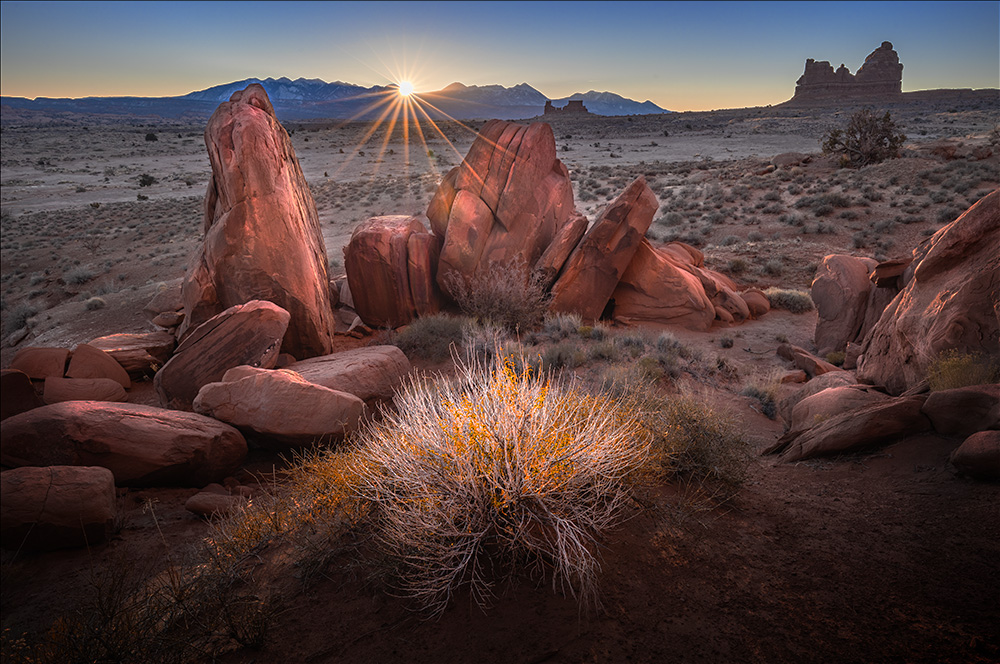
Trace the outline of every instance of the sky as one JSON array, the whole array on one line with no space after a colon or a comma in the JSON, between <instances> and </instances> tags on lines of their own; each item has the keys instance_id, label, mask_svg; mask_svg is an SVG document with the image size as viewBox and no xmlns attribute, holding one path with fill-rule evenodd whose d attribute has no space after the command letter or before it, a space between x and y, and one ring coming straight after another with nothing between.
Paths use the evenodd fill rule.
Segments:
<instances>
[{"instance_id":1,"label":"sky","mask_svg":"<svg viewBox=\"0 0 1000 664\"><path fill-rule=\"evenodd\" d=\"M410 80L418 92L436 90L456 81L469 85L528 83L552 99L589 91L610 91L676 111L764 106L789 100L808 57L857 70L868 54L888 39L904 63L903 90L1000 87L1000 2L128 2L0 2L0 95L24 97L173 96L252 77L316 78L368 86Z\"/></svg>"}]
</instances>

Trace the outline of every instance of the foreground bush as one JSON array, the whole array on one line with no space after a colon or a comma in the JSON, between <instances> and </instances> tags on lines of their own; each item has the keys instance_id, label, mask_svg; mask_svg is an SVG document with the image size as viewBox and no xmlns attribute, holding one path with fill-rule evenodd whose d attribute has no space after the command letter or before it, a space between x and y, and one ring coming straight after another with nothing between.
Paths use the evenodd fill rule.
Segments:
<instances>
[{"instance_id":1,"label":"foreground bush","mask_svg":"<svg viewBox=\"0 0 1000 664\"><path fill-rule=\"evenodd\" d=\"M763 292L768 299L771 308L778 309L784 309L796 314L809 312L815 307L809 293L801 290L783 289L775 287L769 287Z\"/></svg>"},{"instance_id":2,"label":"foreground bush","mask_svg":"<svg viewBox=\"0 0 1000 664\"><path fill-rule=\"evenodd\" d=\"M648 461L649 445L636 418L610 397L585 395L570 384L554 382L545 375L519 370L511 359L500 358L489 367L474 362L460 368L457 380L438 384L415 379L397 401L398 411L370 429L358 453L360 492L374 508L377 537L398 564L404 590L434 614L443 611L457 586L468 584L477 603L487 604L497 575L514 572L511 562L527 559L552 565L553 584L584 601L595 600L598 563L593 549L596 536L620 523L629 495L630 477Z\"/></svg>"},{"instance_id":3,"label":"foreground bush","mask_svg":"<svg viewBox=\"0 0 1000 664\"><path fill-rule=\"evenodd\" d=\"M858 168L899 156L899 151L906 140L906 136L898 130L888 111L881 117L871 109L865 108L852 115L846 130L833 129L825 136L821 146L824 154L840 155L840 166Z\"/></svg>"}]
</instances>

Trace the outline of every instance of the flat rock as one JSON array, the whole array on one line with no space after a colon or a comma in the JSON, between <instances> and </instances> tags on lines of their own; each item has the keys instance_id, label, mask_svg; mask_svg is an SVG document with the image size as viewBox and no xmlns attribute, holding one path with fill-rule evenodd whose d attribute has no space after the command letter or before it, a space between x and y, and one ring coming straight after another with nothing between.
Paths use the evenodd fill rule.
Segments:
<instances>
[{"instance_id":1,"label":"flat rock","mask_svg":"<svg viewBox=\"0 0 1000 664\"><path fill-rule=\"evenodd\" d=\"M50 376L57 376L62 377L65 373L67 361L70 355L70 350L63 348L35 347L25 347L17 352L12 360L9 368L20 371L32 379L44 379Z\"/></svg>"},{"instance_id":2,"label":"flat rock","mask_svg":"<svg viewBox=\"0 0 1000 664\"><path fill-rule=\"evenodd\" d=\"M357 430L364 408L364 402L354 395L310 383L294 372L286 369L270 370L248 368L237 373L227 372L228 381L210 383L202 387L193 403L196 411L241 428L250 429L266 436L295 445L306 445L343 438L345 434Z\"/></svg>"},{"instance_id":3,"label":"flat rock","mask_svg":"<svg viewBox=\"0 0 1000 664\"><path fill-rule=\"evenodd\" d=\"M100 349L88 344L79 344L74 350L66 374L70 378L104 378L114 380L127 390L132 385L128 373L111 355Z\"/></svg>"},{"instance_id":4,"label":"flat rock","mask_svg":"<svg viewBox=\"0 0 1000 664\"><path fill-rule=\"evenodd\" d=\"M994 430L988 430L975 433L971 435L951 454L950 459L953 466L961 473L977 479L991 481L1000 481L1000 431Z\"/></svg>"},{"instance_id":5,"label":"flat rock","mask_svg":"<svg viewBox=\"0 0 1000 664\"><path fill-rule=\"evenodd\" d=\"M0 462L6 467L69 465L78 466L101 466L112 470L117 486L203 486L210 482L219 481L236 471L246 456L247 444L241 433L233 427L202 415L140 405L85 401L70 401L41 407L6 419L0 434Z\"/></svg>"},{"instance_id":6,"label":"flat rock","mask_svg":"<svg viewBox=\"0 0 1000 664\"><path fill-rule=\"evenodd\" d=\"M77 466L19 467L0 473L0 537L4 548L18 550L47 550L88 546L103 542L110 534L116 512L116 493L113 475L108 469L101 467Z\"/></svg>"},{"instance_id":7,"label":"flat rock","mask_svg":"<svg viewBox=\"0 0 1000 664\"><path fill-rule=\"evenodd\" d=\"M48 404L58 403L66 401L91 401L126 402L129 395L119 382L109 378L69 378L52 376L44 380L43 400Z\"/></svg>"},{"instance_id":8,"label":"flat rock","mask_svg":"<svg viewBox=\"0 0 1000 664\"><path fill-rule=\"evenodd\" d=\"M406 376L410 374L412 367L404 353L397 346L383 345L360 348L297 362L287 367L308 381L327 388L352 394L369 404L375 401L390 401Z\"/></svg>"},{"instance_id":9,"label":"flat rock","mask_svg":"<svg viewBox=\"0 0 1000 664\"><path fill-rule=\"evenodd\" d=\"M126 370L130 377L138 378L155 374L169 359L176 345L176 338L172 333L161 331L137 334L123 333L108 335L91 340L88 345L106 352Z\"/></svg>"},{"instance_id":10,"label":"flat rock","mask_svg":"<svg viewBox=\"0 0 1000 664\"><path fill-rule=\"evenodd\" d=\"M242 365L271 368L276 362L289 319L289 313L271 302L255 300L232 307L210 319L191 332L178 347L173 356L155 375L154 385L164 407L189 411L201 387L209 383L219 381L228 369Z\"/></svg>"},{"instance_id":11,"label":"flat rock","mask_svg":"<svg viewBox=\"0 0 1000 664\"><path fill-rule=\"evenodd\" d=\"M224 495L216 492L202 491L189 498L185 503L185 509L200 516L206 517L221 516L227 516L246 504L247 500L243 495Z\"/></svg>"},{"instance_id":12,"label":"flat rock","mask_svg":"<svg viewBox=\"0 0 1000 664\"><path fill-rule=\"evenodd\" d=\"M806 398L829 388L856 384L857 382L853 374L847 371L836 371L823 374L810 379L806 376L803 381L805 383L792 394L782 399L779 404L779 414L786 423L790 424L792 420L792 413L795 405Z\"/></svg>"}]
</instances>

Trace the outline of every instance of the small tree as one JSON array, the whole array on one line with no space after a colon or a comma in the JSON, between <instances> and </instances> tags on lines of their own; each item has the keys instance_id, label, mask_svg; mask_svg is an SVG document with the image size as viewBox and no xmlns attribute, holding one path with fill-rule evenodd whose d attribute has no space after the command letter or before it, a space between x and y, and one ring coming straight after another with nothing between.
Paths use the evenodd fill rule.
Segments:
<instances>
[{"instance_id":1,"label":"small tree","mask_svg":"<svg viewBox=\"0 0 1000 664\"><path fill-rule=\"evenodd\" d=\"M840 155L842 167L858 168L899 156L899 151L906 139L905 135L899 131L888 110L882 117L870 108L864 108L855 113L851 118L846 130L833 129L825 136L822 145L822 153Z\"/></svg>"},{"instance_id":2,"label":"small tree","mask_svg":"<svg viewBox=\"0 0 1000 664\"><path fill-rule=\"evenodd\" d=\"M150 142L159 140L156 134L152 132L150 132L145 135L145 140Z\"/></svg>"}]
</instances>

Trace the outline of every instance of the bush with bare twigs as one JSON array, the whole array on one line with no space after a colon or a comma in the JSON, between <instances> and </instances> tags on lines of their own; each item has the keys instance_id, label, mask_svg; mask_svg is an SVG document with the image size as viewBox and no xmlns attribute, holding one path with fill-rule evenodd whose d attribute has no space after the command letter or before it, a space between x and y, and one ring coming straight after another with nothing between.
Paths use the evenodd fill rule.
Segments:
<instances>
[{"instance_id":1,"label":"bush with bare twigs","mask_svg":"<svg viewBox=\"0 0 1000 664\"><path fill-rule=\"evenodd\" d=\"M841 166L858 168L900 156L899 152L906 140L906 135L899 131L889 112L881 116L869 108L864 108L852 115L846 130L834 129L825 135L821 148L824 154L840 155Z\"/></svg>"},{"instance_id":2,"label":"bush with bare twigs","mask_svg":"<svg viewBox=\"0 0 1000 664\"><path fill-rule=\"evenodd\" d=\"M464 313L484 323L491 323L513 330L519 329L524 330L535 328L541 323L547 309L550 297L546 292L538 275L530 270L522 257L505 263L493 262L482 272L475 275L467 281L458 274L453 273L445 276L445 284Z\"/></svg>"}]
</instances>

